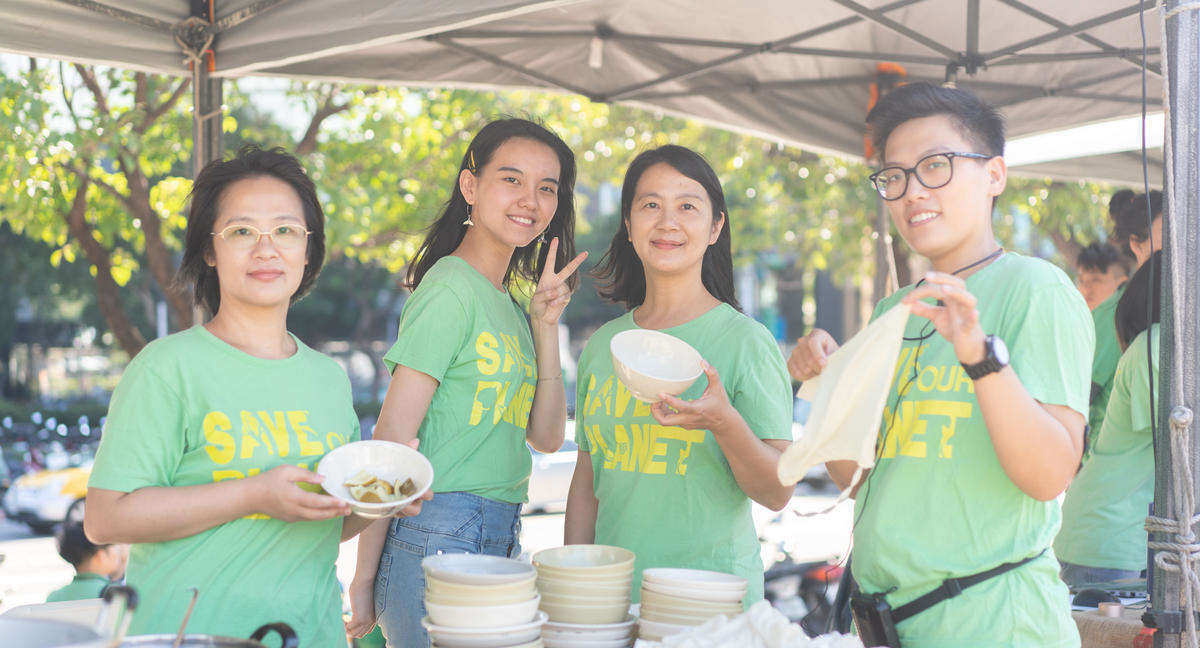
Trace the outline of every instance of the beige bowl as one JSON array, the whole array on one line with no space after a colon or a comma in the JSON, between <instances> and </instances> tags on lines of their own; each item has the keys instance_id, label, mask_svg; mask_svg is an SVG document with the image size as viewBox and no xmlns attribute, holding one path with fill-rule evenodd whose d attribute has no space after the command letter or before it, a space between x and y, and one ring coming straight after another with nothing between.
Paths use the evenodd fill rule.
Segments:
<instances>
[{"instance_id":1,"label":"beige bowl","mask_svg":"<svg viewBox=\"0 0 1200 648\"><path fill-rule=\"evenodd\" d=\"M547 615L539 610L535 619L528 623L488 628L465 628L434 625L428 616L424 617L421 622L435 644L447 648L491 648L534 642L540 640L541 628L547 619Z\"/></svg>"},{"instance_id":2,"label":"beige bowl","mask_svg":"<svg viewBox=\"0 0 1200 648\"><path fill-rule=\"evenodd\" d=\"M370 518L383 518L393 516L405 506L418 498L431 487L434 475L432 466L428 460L417 451L406 445L382 440L368 440L349 443L338 447L326 454L318 463L315 471L325 478L321 486L329 494L350 504L352 511L361 517ZM343 482L364 470L377 477L393 482L400 479L412 479L418 490L414 494L394 502L374 503L359 502L351 497Z\"/></svg>"},{"instance_id":3,"label":"beige bowl","mask_svg":"<svg viewBox=\"0 0 1200 648\"><path fill-rule=\"evenodd\" d=\"M692 630L695 626L664 623L652 621L644 619L639 619L637 623L638 627L638 638L650 641L659 641L664 637L685 632Z\"/></svg>"},{"instance_id":4,"label":"beige bowl","mask_svg":"<svg viewBox=\"0 0 1200 648\"><path fill-rule=\"evenodd\" d=\"M640 618L652 621L682 625L700 625L712 618L721 614L708 611L682 610L673 610L669 611L652 607L642 607L640 611ZM725 614L725 616L736 616L736 614ZM740 608L737 613L741 612Z\"/></svg>"},{"instance_id":5,"label":"beige bowl","mask_svg":"<svg viewBox=\"0 0 1200 648\"><path fill-rule=\"evenodd\" d=\"M456 628L492 628L532 622L538 615L539 598L535 597L524 601L512 604L479 606L443 605L426 601L425 606L430 620L434 625Z\"/></svg>"},{"instance_id":6,"label":"beige bowl","mask_svg":"<svg viewBox=\"0 0 1200 648\"><path fill-rule=\"evenodd\" d=\"M576 596L585 591L590 594L627 595L632 591L632 576L618 580L599 581L591 579L584 580L579 578L575 580L546 577L538 578L536 582L537 590L543 594Z\"/></svg>"},{"instance_id":7,"label":"beige bowl","mask_svg":"<svg viewBox=\"0 0 1200 648\"><path fill-rule=\"evenodd\" d=\"M719 602L672 595L653 591L642 587L640 600L643 607L653 607L662 611L683 610L711 611L719 613L727 613L731 611L742 612L743 608L741 600Z\"/></svg>"},{"instance_id":8,"label":"beige bowl","mask_svg":"<svg viewBox=\"0 0 1200 648\"><path fill-rule=\"evenodd\" d=\"M458 597L501 597L522 595L526 598L530 598L537 594L536 574L530 574L520 580L495 584L468 584L452 581L447 581L426 572L426 592Z\"/></svg>"},{"instance_id":9,"label":"beige bowl","mask_svg":"<svg viewBox=\"0 0 1200 648\"><path fill-rule=\"evenodd\" d=\"M603 545L568 545L540 551L533 556L532 562L541 577L561 577L566 579L604 577L603 579L621 580L632 574L635 557L633 552L619 547Z\"/></svg>"},{"instance_id":10,"label":"beige bowl","mask_svg":"<svg viewBox=\"0 0 1200 648\"><path fill-rule=\"evenodd\" d=\"M674 587L693 587L713 590L732 591L738 590L745 591L747 587L747 582L745 578L731 574L713 571L694 569L670 568L650 568L643 571L643 582L657 583Z\"/></svg>"},{"instance_id":11,"label":"beige bowl","mask_svg":"<svg viewBox=\"0 0 1200 648\"><path fill-rule=\"evenodd\" d=\"M610 340L610 350L614 371L635 398L648 403L658 402L660 392L676 396L687 390L703 372L700 354L685 342L674 336L658 331L646 329L630 329L617 334Z\"/></svg>"},{"instance_id":12,"label":"beige bowl","mask_svg":"<svg viewBox=\"0 0 1200 648\"><path fill-rule=\"evenodd\" d=\"M422 560L421 564L427 581L433 580L464 585L498 585L523 583L534 577L536 573L532 565L513 559L496 556L460 553L458 554L443 554L428 556Z\"/></svg>"},{"instance_id":13,"label":"beige bowl","mask_svg":"<svg viewBox=\"0 0 1200 648\"><path fill-rule=\"evenodd\" d=\"M540 608L549 615L549 620L560 623L583 624L605 624L618 623L624 621L628 615L629 605L627 599L608 604L600 605L558 604L544 601L540 602Z\"/></svg>"},{"instance_id":14,"label":"beige bowl","mask_svg":"<svg viewBox=\"0 0 1200 648\"><path fill-rule=\"evenodd\" d=\"M458 595L441 593L427 590L425 594L425 601L439 605L462 606L485 606L508 605L530 600L537 596L536 590L502 594L486 594Z\"/></svg>"},{"instance_id":15,"label":"beige bowl","mask_svg":"<svg viewBox=\"0 0 1200 648\"><path fill-rule=\"evenodd\" d=\"M689 599L721 603L740 603L745 595L745 590L727 590L707 589L696 587L671 586L644 580L642 586L642 591L652 591Z\"/></svg>"},{"instance_id":16,"label":"beige bowl","mask_svg":"<svg viewBox=\"0 0 1200 648\"><path fill-rule=\"evenodd\" d=\"M599 640L604 639L620 639L633 637L636 631L636 617L628 614L623 622L608 624L573 624L548 621L542 628L543 638L566 639L574 638Z\"/></svg>"},{"instance_id":17,"label":"beige bowl","mask_svg":"<svg viewBox=\"0 0 1200 648\"><path fill-rule=\"evenodd\" d=\"M630 597L628 593L624 592L617 594L591 594L583 592L577 595L550 594L546 593L541 595L543 600L551 605L574 606L597 606L623 604L628 607L630 603Z\"/></svg>"}]
</instances>

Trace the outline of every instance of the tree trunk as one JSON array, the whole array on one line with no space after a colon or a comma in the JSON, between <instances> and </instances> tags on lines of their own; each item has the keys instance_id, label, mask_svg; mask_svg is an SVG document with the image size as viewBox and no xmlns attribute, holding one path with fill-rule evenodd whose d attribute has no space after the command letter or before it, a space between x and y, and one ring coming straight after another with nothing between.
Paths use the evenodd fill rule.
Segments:
<instances>
[{"instance_id":1,"label":"tree trunk","mask_svg":"<svg viewBox=\"0 0 1200 648\"><path fill-rule=\"evenodd\" d=\"M86 196L90 181L86 175L78 175L78 186L69 211L64 215L71 236L79 243L88 261L96 270L95 278L97 302L101 313L120 346L132 358L146 345L145 339L126 313L121 300L120 288L113 278L111 271L111 253L93 237L92 228L86 221L87 200Z\"/></svg>"},{"instance_id":2,"label":"tree trunk","mask_svg":"<svg viewBox=\"0 0 1200 648\"><path fill-rule=\"evenodd\" d=\"M150 204L150 183L141 170L135 167L136 162L130 162L130 166L121 165L130 190L129 205L133 216L139 219L145 239L145 250L147 265L167 302L177 331L192 326L192 304L189 293L175 281L175 263L162 237L160 217Z\"/></svg>"}]
</instances>

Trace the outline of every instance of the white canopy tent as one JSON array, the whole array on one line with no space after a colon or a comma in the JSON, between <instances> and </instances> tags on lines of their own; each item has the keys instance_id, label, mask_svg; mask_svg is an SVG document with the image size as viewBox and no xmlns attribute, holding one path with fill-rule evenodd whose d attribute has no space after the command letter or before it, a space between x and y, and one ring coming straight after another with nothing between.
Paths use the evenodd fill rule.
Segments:
<instances>
[{"instance_id":1,"label":"white canopy tent","mask_svg":"<svg viewBox=\"0 0 1200 648\"><path fill-rule=\"evenodd\" d=\"M1159 627L1155 646L1181 646L1186 582L1177 569L1190 572L1194 546L1190 518L1195 487L1179 469L1200 464L1200 442L1177 445L1197 438L1191 415L1200 404L1200 317L1200 220L1200 19L1196 0L1164 0L1161 12L1154 1L1112 0L745 0L735 3L701 0L0 0L0 51L106 64L167 74L193 74L197 121L196 154L198 165L219 155L220 78L255 75L392 84L550 89L651 108L817 150L862 157L863 125L872 86L897 80L877 72L879 62L903 65L905 79L953 80L1003 109L1012 138L1138 114L1142 103L1142 32L1138 19L1145 13L1147 106L1152 111L1168 109L1166 167L1169 210L1163 342L1165 374L1156 452L1159 466L1155 503L1158 514L1187 520L1178 530L1155 533L1155 540L1175 543L1159 552L1153 606ZM1136 185L1143 180L1140 154L1119 151L1047 161L1029 171L1065 178L1098 177ZM1166 61L1158 54L1163 33L1167 34ZM1151 164L1151 185L1164 173ZM1164 65L1169 71L1168 93L1164 93Z\"/></svg>"}]
</instances>

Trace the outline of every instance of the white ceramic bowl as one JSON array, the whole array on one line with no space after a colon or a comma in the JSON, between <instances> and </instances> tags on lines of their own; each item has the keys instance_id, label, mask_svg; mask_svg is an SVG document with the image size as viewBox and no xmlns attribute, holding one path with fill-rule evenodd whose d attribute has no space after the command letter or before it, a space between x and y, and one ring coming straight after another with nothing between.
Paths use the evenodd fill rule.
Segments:
<instances>
[{"instance_id":1,"label":"white ceramic bowl","mask_svg":"<svg viewBox=\"0 0 1200 648\"><path fill-rule=\"evenodd\" d=\"M720 614L704 611L692 611L688 610L668 611L651 607L642 607L639 618L650 621L680 625L699 625ZM735 615L726 614L727 617Z\"/></svg>"},{"instance_id":2,"label":"white ceramic bowl","mask_svg":"<svg viewBox=\"0 0 1200 648\"><path fill-rule=\"evenodd\" d=\"M532 565L513 559L495 556L462 553L464 554L444 554L429 556L423 559L421 564L428 582L432 580L461 585L497 585L523 583L535 576L536 572Z\"/></svg>"},{"instance_id":3,"label":"white ceramic bowl","mask_svg":"<svg viewBox=\"0 0 1200 648\"><path fill-rule=\"evenodd\" d=\"M569 638L558 638L543 636L543 640L545 648L628 648L634 644L635 638L631 636L623 638L613 639L591 639Z\"/></svg>"},{"instance_id":4,"label":"white ceramic bowl","mask_svg":"<svg viewBox=\"0 0 1200 648\"><path fill-rule=\"evenodd\" d=\"M491 648L503 646L511 646L535 641L540 638L541 628L548 618L545 613L539 611L534 621L517 625L510 624L503 627L477 628L445 627L433 624L428 616L422 619L422 624L436 645L446 648Z\"/></svg>"},{"instance_id":5,"label":"white ceramic bowl","mask_svg":"<svg viewBox=\"0 0 1200 648\"><path fill-rule=\"evenodd\" d=\"M646 329L630 329L614 335L610 342L610 352L615 373L636 399L646 402L658 402L660 392L676 396L687 390L703 372L700 354L685 342L674 336L658 331Z\"/></svg>"},{"instance_id":6,"label":"white ceramic bowl","mask_svg":"<svg viewBox=\"0 0 1200 648\"><path fill-rule=\"evenodd\" d=\"M435 604L453 606L487 606L508 605L527 601L537 596L536 590L524 591L512 593L484 593L463 595L451 594L426 590L425 595L425 602Z\"/></svg>"},{"instance_id":7,"label":"white ceramic bowl","mask_svg":"<svg viewBox=\"0 0 1200 648\"><path fill-rule=\"evenodd\" d=\"M631 592L632 580L632 575L614 580L597 580L593 577L585 578L573 578L539 577L536 582L537 590L543 594L562 595L574 596L583 591L593 594L604 595L627 595Z\"/></svg>"},{"instance_id":8,"label":"white ceramic bowl","mask_svg":"<svg viewBox=\"0 0 1200 648\"><path fill-rule=\"evenodd\" d=\"M434 603L426 600L425 605L430 620L436 625L463 628L486 628L532 622L537 616L540 597L535 597L521 602L501 605L446 605Z\"/></svg>"},{"instance_id":9,"label":"white ceramic bowl","mask_svg":"<svg viewBox=\"0 0 1200 648\"><path fill-rule=\"evenodd\" d=\"M681 609L703 611L710 611L718 613L728 613L735 610L739 614L743 609L741 601L719 601L700 600L690 597L685 597L653 591L643 587L640 594L642 607L652 607L665 611L669 611Z\"/></svg>"},{"instance_id":10,"label":"white ceramic bowl","mask_svg":"<svg viewBox=\"0 0 1200 648\"><path fill-rule=\"evenodd\" d=\"M629 606L627 600L619 601L608 604L596 605L562 604L542 600L539 607L548 614L550 619L556 622L578 624L603 624L618 623L624 620L628 613Z\"/></svg>"},{"instance_id":11,"label":"white ceramic bowl","mask_svg":"<svg viewBox=\"0 0 1200 648\"><path fill-rule=\"evenodd\" d=\"M541 594L543 601L550 605L559 606L608 606L623 605L628 608L630 601L630 596L625 593L617 595L594 595L581 594L577 596L562 595L547 593Z\"/></svg>"},{"instance_id":12,"label":"white ceramic bowl","mask_svg":"<svg viewBox=\"0 0 1200 648\"><path fill-rule=\"evenodd\" d=\"M626 549L613 546L576 544L542 550L533 555L532 562L541 576L573 578L578 577L607 577L607 579L622 580L632 573L635 557L634 553Z\"/></svg>"},{"instance_id":13,"label":"white ceramic bowl","mask_svg":"<svg viewBox=\"0 0 1200 648\"><path fill-rule=\"evenodd\" d=\"M637 623L638 627L638 634L639 638L653 641L659 641L664 637L692 630L694 626L671 624L651 621L639 618Z\"/></svg>"},{"instance_id":14,"label":"white ceramic bowl","mask_svg":"<svg viewBox=\"0 0 1200 648\"><path fill-rule=\"evenodd\" d=\"M333 449L318 462L316 472L325 478L322 486L327 493L349 503L354 513L364 518L383 518L393 516L405 506L418 498L431 488L434 475L430 462L417 451L405 445L381 440L369 440L349 443ZM366 503L353 499L344 485L345 481L364 470L377 477L393 482L399 479L412 479L418 490L414 494L394 502Z\"/></svg>"},{"instance_id":15,"label":"white ceramic bowl","mask_svg":"<svg viewBox=\"0 0 1200 648\"><path fill-rule=\"evenodd\" d=\"M636 616L627 615L624 621L610 624L572 624L549 621L542 627L543 638L552 637L559 639L574 638L599 640L604 639L619 639L632 637L635 631Z\"/></svg>"},{"instance_id":16,"label":"white ceramic bowl","mask_svg":"<svg viewBox=\"0 0 1200 648\"><path fill-rule=\"evenodd\" d=\"M532 573L520 580L491 584L468 584L452 581L443 580L426 572L426 593L455 597L500 598L511 596L521 596L526 599L538 594L536 575Z\"/></svg>"},{"instance_id":17,"label":"white ceramic bowl","mask_svg":"<svg viewBox=\"0 0 1200 648\"><path fill-rule=\"evenodd\" d=\"M691 587L729 591L739 590L745 591L747 587L746 579L736 575L719 572L694 569L668 568L650 568L643 571L643 582L651 582L676 587Z\"/></svg>"},{"instance_id":18,"label":"white ceramic bowl","mask_svg":"<svg viewBox=\"0 0 1200 648\"><path fill-rule=\"evenodd\" d=\"M687 587L664 585L653 582L643 581L642 588L648 590L683 598L689 598L697 600L721 603L737 603L742 601L746 592L737 590L721 590L717 589L707 590L695 587Z\"/></svg>"}]
</instances>

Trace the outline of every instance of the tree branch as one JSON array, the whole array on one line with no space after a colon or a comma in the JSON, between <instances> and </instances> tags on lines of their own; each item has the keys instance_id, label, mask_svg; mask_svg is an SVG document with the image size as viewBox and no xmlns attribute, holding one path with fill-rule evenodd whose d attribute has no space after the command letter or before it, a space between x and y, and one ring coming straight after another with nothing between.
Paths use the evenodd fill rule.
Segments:
<instances>
[{"instance_id":1,"label":"tree branch","mask_svg":"<svg viewBox=\"0 0 1200 648\"><path fill-rule=\"evenodd\" d=\"M190 84L190 78L185 77L179 83L169 97L162 103L157 106L152 108L147 105L147 111L145 117L135 130L139 133L144 133L160 118L174 107L179 100L183 97Z\"/></svg>"},{"instance_id":2,"label":"tree branch","mask_svg":"<svg viewBox=\"0 0 1200 648\"><path fill-rule=\"evenodd\" d=\"M135 89L134 93L135 107L148 110L148 97L147 99L148 90L147 75L143 72L139 72L135 74Z\"/></svg>"},{"instance_id":3,"label":"tree branch","mask_svg":"<svg viewBox=\"0 0 1200 648\"><path fill-rule=\"evenodd\" d=\"M89 66L85 66L81 64L74 64L75 68L80 75L84 83L92 93L96 101L98 113L103 113L106 117L110 114L105 94L94 74L94 69Z\"/></svg>"}]
</instances>

